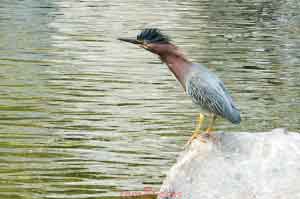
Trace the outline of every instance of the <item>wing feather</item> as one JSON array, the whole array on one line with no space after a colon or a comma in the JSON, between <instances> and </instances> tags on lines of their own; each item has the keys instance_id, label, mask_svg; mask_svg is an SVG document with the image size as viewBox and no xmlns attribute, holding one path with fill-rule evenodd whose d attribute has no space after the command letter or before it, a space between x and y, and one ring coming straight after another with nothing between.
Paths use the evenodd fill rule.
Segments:
<instances>
[{"instance_id":1,"label":"wing feather","mask_svg":"<svg viewBox=\"0 0 300 199\"><path fill-rule=\"evenodd\" d=\"M192 75L187 82L186 88L188 95L190 95L195 103L200 105L203 108L215 114L223 117L234 123L240 123L240 117L239 112L234 103L229 93L225 87L222 81L215 76L210 75L202 76L206 74L197 73L196 75Z\"/></svg>"}]
</instances>

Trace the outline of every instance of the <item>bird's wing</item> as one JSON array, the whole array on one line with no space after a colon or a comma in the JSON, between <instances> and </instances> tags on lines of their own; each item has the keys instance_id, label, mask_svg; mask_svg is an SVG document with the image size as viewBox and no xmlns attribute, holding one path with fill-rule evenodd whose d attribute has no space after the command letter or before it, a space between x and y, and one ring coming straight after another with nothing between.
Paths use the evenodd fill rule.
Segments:
<instances>
[{"instance_id":1,"label":"bird's wing","mask_svg":"<svg viewBox=\"0 0 300 199\"><path fill-rule=\"evenodd\" d=\"M210 76L208 79L208 76L200 76L196 75L192 77L187 82L187 92L193 99L194 103L198 104L204 108L215 114L223 117L229 120L234 123L238 123L240 120L239 111L236 109L232 99L221 80L220 80L214 76Z\"/></svg>"},{"instance_id":2,"label":"bird's wing","mask_svg":"<svg viewBox=\"0 0 300 199\"><path fill-rule=\"evenodd\" d=\"M194 102L194 103L198 104L204 108L209 110L209 111L222 116L225 108L225 104L226 102L222 96L218 91L218 90L211 86L210 85L210 84L205 81L201 81L201 83L197 81L194 80L196 79L190 79L192 80L188 81L187 92L192 98Z\"/></svg>"},{"instance_id":3,"label":"bird's wing","mask_svg":"<svg viewBox=\"0 0 300 199\"><path fill-rule=\"evenodd\" d=\"M219 84L225 94L229 100L233 108L238 110L238 109L233 100L229 92L226 88L223 82L221 81L219 81Z\"/></svg>"}]
</instances>

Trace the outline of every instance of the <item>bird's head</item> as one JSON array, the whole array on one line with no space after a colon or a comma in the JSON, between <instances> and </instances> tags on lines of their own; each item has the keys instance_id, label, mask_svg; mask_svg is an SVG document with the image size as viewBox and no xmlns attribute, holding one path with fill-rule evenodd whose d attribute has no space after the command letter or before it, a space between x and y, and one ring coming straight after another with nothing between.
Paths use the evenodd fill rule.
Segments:
<instances>
[{"instance_id":1,"label":"bird's head","mask_svg":"<svg viewBox=\"0 0 300 199\"><path fill-rule=\"evenodd\" d=\"M155 54L161 55L168 52L169 51L174 47L170 42L170 38L166 35L162 33L159 29L153 28L147 28L142 31L142 32L138 34L136 38L118 38L119 40L127 42L138 45L143 48Z\"/></svg>"}]
</instances>

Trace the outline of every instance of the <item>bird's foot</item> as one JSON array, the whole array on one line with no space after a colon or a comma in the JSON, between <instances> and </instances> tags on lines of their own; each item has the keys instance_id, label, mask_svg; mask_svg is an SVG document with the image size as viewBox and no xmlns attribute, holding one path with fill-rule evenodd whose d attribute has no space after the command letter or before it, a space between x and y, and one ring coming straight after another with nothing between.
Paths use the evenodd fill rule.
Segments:
<instances>
[{"instance_id":1,"label":"bird's foot","mask_svg":"<svg viewBox=\"0 0 300 199\"><path fill-rule=\"evenodd\" d=\"M203 135L202 136L207 139L211 139L212 141L216 141L217 139L215 135L214 137L214 133L212 129L213 128L207 128L207 129Z\"/></svg>"},{"instance_id":2,"label":"bird's foot","mask_svg":"<svg viewBox=\"0 0 300 199\"><path fill-rule=\"evenodd\" d=\"M211 137L213 134L213 129L209 127L210 128L207 128L204 135L208 137Z\"/></svg>"},{"instance_id":3,"label":"bird's foot","mask_svg":"<svg viewBox=\"0 0 300 199\"><path fill-rule=\"evenodd\" d=\"M206 144L206 140L201 136L203 135L199 133L201 132L195 131L184 146L184 150L185 149L193 142L193 140L198 138L201 142L205 142Z\"/></svg>"},{"instance_id":4,"label":"bird's foot","mask_svg":"<svg viewBox=\"0 0 300 199\"><path fill-rule=\"evenodd\" d=\"M201 140L199 141L206 142L206 141L202 136L200 132L201 130L200 131L203 122L204 120L204 115L200 113L198 118L197 119L197 124L196 128L194 132L190 138L184 146L184 150L185 149L191 144L194 139L198 138Z\"/></svg>"}]
</instances>

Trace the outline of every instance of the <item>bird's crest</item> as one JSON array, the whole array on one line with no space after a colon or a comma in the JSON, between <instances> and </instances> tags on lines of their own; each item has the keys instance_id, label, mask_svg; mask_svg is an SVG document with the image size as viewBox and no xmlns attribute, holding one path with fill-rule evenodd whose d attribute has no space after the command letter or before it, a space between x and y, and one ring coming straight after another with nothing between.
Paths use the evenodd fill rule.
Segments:
<instances>
[{"instance_id":1,"label":"bird's crest","mask_svg":"<svg viewBox=\"0 0 300 199\"><path fill-rule=\"evenodd\" d=\"M145 41L151 43L168 43L170 42L170 38L166 35L162 33L159 29L155 28L145 28L141 33L137 35L137 40L141 41Z\"/></svg>"}]
</instances>

